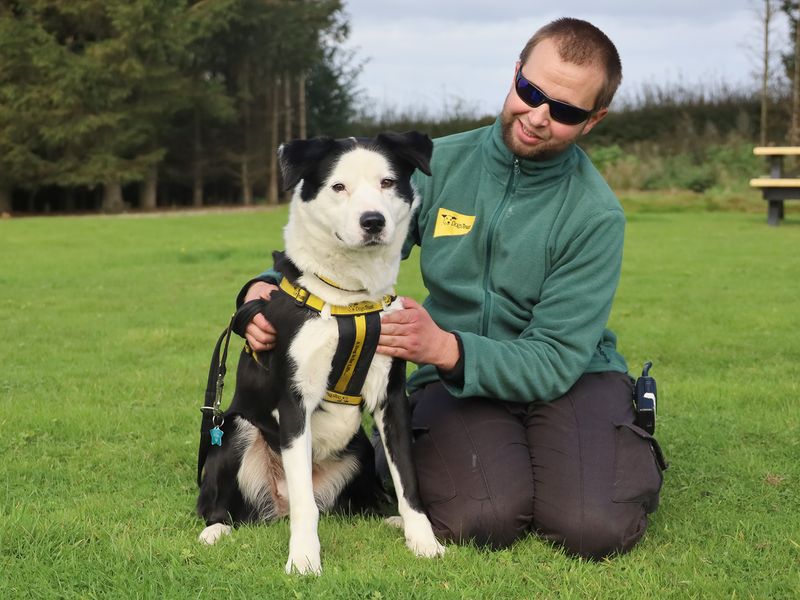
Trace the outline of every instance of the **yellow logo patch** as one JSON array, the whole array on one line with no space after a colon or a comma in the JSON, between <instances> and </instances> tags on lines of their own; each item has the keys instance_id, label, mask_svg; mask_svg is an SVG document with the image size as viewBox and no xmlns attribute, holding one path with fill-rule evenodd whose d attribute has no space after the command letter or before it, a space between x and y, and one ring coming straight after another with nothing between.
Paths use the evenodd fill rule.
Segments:
<instances>
[{"instance_id":1,"label":"yellow logo patch","mask_svg":"<svg viewBox=\"0 0 800 600\"><path fill-rule=\"evenodd\" d=\"M458 236L465 235L471 231L476 217L462 214L443 208L439 208L436 220L433 237L454 236Z\"/></svg>"}]
</instances>

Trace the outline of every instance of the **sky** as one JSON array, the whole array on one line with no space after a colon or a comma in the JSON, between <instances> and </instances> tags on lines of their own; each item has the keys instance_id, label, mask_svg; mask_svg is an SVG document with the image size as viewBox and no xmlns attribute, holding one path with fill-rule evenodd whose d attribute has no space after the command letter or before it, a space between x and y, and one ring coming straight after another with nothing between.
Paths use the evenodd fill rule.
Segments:
<instances>
[{"instance_id":1,"label":"sky","mask_svg":"<svg viewBox=\"0 0 800 600\"><path fill-rule=\"evenodd\" d=\"M524 2L511 0L344 0L351 29L348 47L355 51L355 63L364 63L358 81L364 105L381 114L385 110L440 115L461 109L474 114L497 114L511 83L518 53L537 28L563 15L588 20L605 32L616 44L623 64L623 82L617 95L620 99L636 97L647 86L663 89L673 85L689 86L757 86L761 29L755 8L764 2L757 0L677 0L668 2L560 0L555 3ZM775 22L773 40L784 48L788 45L788 27L781 13Z\"/></svg>"}]
</instances>

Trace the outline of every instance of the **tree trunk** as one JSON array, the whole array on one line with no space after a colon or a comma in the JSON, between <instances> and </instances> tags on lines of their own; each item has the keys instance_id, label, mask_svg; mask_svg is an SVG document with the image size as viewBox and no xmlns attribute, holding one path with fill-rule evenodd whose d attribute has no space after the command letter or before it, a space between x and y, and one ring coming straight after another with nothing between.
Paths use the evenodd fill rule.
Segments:
<instances>
[{"instance_id":1,"label":"tree trunk","mask_svg":"<svg viewBox=\"0 0 800 600\"><path fill-rule=\"evenodd\" d=\"M292 139L292 134L293 116L292 109L291 86L291 77L289 73L285 72L282 80L284 95L284 141L288 141Z\"/></svg>"},{"instance_id":2,"label":"tree trunk","mask_svg":"<svg viewBox=\"0 0 800 600\"><path fill-rule=\"evenodd\" d=\"M157 207L157 194L158 172L157 167L153 166L148 171L140 187L140 209L145 210L155 210Z\"/></svg>"},{"instance_id":3,"label":"tree trunk","mask_svg":"<svg viewBox=\"0 0 800 600\"><path fill-rule=\"evenodd\" d=\"M252 121L250 90L250 64L248 59L245 59L241 83L242 88L242 106L243 140L244 146L240 163L240 176L242 192L242 200L245 205L253 205L253 194L249 163L251 155Z\"/></svg>"},{"instance_id":4,"label":"tree trunk","mask_svg":"<svg viewBox=\"0 0 800 600\"><path fill-rule=\"evenodd\" d=\"M124 201L123 203L121 184L118 182L109 182L104 185L103 195L101 208L102 212L109 213L118 213L124 211Z\"/></svg>"},{"instance_id":5,"label":"tree trunk","mask_svg":"<svg viewBox=\"0 0 800 600\"><path fill-rule=\"evenodd\" d=\"M203 206L204 178L202 155L203 153L199 111L195 111L194 117L193 146L192 172L193 182L193 197L192 202L193 206L198 207Z\"/></svg>"},{"instance_id":6,"label":"tree trunk","mask_svg":"<svg viewBox=\"0 0 800 600\"><path fill-rule=\"evenodd\" d=\"M64 210L69 213L76 211L75 191L75 187L68 187L65 189L64 206Z\"/></svg>"},{"instance_id":7,"label":"tree trunk","mask_svg":"<svg viewBox=\"0 0 800 600\"><path fill-rule=\"evenodd\" d=\"M241 161L241 173L240 177L242 190L242 197L244 205L253 205L253 193L249 167L248 157L244 156Z\"/></svg>"},{"instance_id":8,"label":"tree trunk","mask_svg":"<svg viewBox=\"0 0 800 600\"><path fill-rule=\"evenodd\" d=\"M0 187L0 214L11 213L12 207L12 202L11 193L9 189L4 187Z\"/></svg>"},{"instance_id":9,"label":"tree trunk","mask_svg":"<svg viewBox=\"0 0 800 600\"><path fill-rule=\"evenodd\" d=\"M298 77L298 114L299 138L303 139L307 139L307 123L306 88L306 77L305 73L301 73Z\"/></svg>"},{"instance_id":10,"label":"tree trunk","mask_svg":"<svg viewBox=\"0 0 800 600\"><path fill-rule=\"evenodd\" d=\"M764 7L763 22L764 26L763 37L763 56L762 79L760 127L760 146L766 146L768 139L768 115L769 93L769 36L771 21L774 13L772 0L764 0Z\"/></svg>"},{"instance_id":11,"label":"tree trunk","mask_svg":"<svg viewBox=\"0 0 800 600\"><path fill-rule=\"evenodd\" d=\"M204 203L204 183L202 171L199 165L195 162L193 174L193 188L192 205L196 207L202 207Z\"/></svg>"},{"instance_id":12,"label":"tree trunk","mask_svg":"<svg viewBox=\"0 0 800 600\"><path fill-rule=\"evenodd\" d=\"M276 206L279 202L279 181L280 175L277 162L279 141L278 140L278 129L279 125L278 114L278 102L279 96L277 82L274 80L270 93L269 120L269 142L268 146L269 150L268 179L268 203Z\"/></svg>"},{"instance_id":13,"label":"tree trunk","mask_svg":"<svg viewBox=\"0 0 800 600\"><path fill-rule=\"evenodd\" d=\"M792 95L792 126L790 132L789 144L795 146L800 145L800 13L797 13L795 21L794 58L793 94Z\"/></svg>"}]
</instances>

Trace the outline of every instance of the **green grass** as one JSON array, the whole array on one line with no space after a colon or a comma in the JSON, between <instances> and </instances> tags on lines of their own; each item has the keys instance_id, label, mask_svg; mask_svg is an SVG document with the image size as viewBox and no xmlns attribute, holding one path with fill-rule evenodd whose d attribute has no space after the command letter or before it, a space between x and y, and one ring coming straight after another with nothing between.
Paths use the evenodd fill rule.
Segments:
<instances>
[{"instance_id":1,"label":"green grass","mask_svg":"<svg viewBox=\"0 0 800 600\"><path fill-rule=\"evenodd\" d=\"M781 228L767 227L764 212L696 211L665 199L656 205L631 200L623 276L611 322L632 368L651 358L660 393L659 439L670 461L660 507L645 538L632 553L599 564L577 560L533 537L499 553L452 546L440 561L417 560L405 549L401 534L373 519L324 517L320 523L324 572L322 578L285 576L288 524L242 528L213 548L202 547L195 541L203 523L194 515L196 442L207 364L214 341L230 315L238 286L270 262L268 250L278 247L286 210L150 217L13 219L0 222L0 593L3 598L267 598L795 598L800 590L800 376L800 285L800 215L791 207ZM399 288L406 295L423 296L413 259L405 264Z\"/></svg>"}]
</instances>

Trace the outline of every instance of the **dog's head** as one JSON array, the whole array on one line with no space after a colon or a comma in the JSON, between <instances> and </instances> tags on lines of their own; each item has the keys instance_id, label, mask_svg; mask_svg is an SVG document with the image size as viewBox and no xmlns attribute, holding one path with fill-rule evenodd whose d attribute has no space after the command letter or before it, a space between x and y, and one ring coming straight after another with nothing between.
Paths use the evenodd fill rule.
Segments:
<instances>
[{"instance_id":1,"label":"dog's head","mask_svg":"<svg viewBox=\"0 0 800 600\"><path fill-rule=\"evenodd\" d=\"M372 139L360 138L333 139L325 137L287 142L279 148L279 156L285 190L294 189L293 211L302 213L303 225L320 243L353 249L392 245L405 238L411 213L418 200L410 178L416 168L430 176L429 164L432 152L432 143L428 136L417 132L402 133L383 133Z\"/></svg>"}]
</instances>

